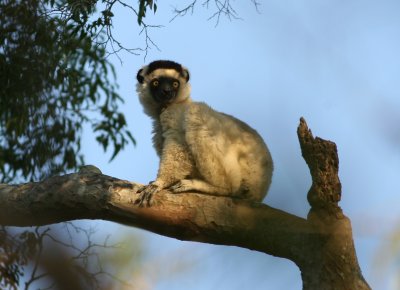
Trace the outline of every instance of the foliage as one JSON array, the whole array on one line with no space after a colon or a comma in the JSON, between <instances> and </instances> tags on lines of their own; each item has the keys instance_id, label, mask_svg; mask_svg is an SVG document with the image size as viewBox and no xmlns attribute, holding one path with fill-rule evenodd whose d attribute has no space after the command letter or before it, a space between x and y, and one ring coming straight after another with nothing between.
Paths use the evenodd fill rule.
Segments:
<instances>
[{"instance_id":1,"label":"foliage","mask_svg":"<svg viewBox=\"0 0 400 290\"><path fill-rule=\"evenodd\" d=\"M138 24L141 25L143 24L143 18L144 18L146 14L147 8L150 8L150 10L154 10L154 14L157 10L157 4L152 2L154 1L152 0L146 0L142 1L139 1L139 8L137 16Z\"/></svg>"},{"instance_id":2,"label":"foliage","mask_svg":"<svg viewBox=\"0 0 400 290\"><path fill-rule=\"evenodd\" d=\"M129 142L134 143L134 139L129 131L123 114L118 111L118 107L123 101L116 91L114 68L107 58L106 46L100 44L105 42L106 35L103 28L110 23L111 12L103 12L101 17L95 21L89 22L90 15L94 13L96 1L33 0L29 1L7 0L0 3L0 170L0 181L9 181L16 178L35 179L77 168L83 161L83 157L80 153L81 136L83 124L90 124L97 136L97 140L106 151L109 146L113 146L112 160Z\"/></svg>"}]
</instances>

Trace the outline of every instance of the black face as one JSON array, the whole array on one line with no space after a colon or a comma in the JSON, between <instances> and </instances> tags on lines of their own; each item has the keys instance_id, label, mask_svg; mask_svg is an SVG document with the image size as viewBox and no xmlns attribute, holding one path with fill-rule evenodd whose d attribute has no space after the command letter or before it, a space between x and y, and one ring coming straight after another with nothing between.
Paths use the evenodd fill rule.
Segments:
<instances>
[{"instance_id":1,"label":"black face","mask_svg":"<svg viewBox=\"0 0 400 290\"><path fill-rule=\"evenodd\" d=\"M176 79L168 77L162 77L158 78L154 78L150 83L150 90L153 97L155 101L162 104L166 104L172 101L177 95L180 86L180 82Z\"/></svg>"}]
</instances>

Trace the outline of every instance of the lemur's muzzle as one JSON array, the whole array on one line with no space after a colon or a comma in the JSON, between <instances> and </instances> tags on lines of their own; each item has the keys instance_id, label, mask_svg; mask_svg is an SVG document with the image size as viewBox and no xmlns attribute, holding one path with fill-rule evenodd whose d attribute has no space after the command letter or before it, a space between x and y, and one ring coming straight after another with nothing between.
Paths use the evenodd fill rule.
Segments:
<instances>
[{"instance_id":1,"label":"lemur's muzzle","mask_svg":"<svg viewBox=\"0 0 400 290\"><path fill-rule=\"evenodd\" d=\"M164 84L161 89L160 94L160 98L162 102L168 102L175 98L176 94L176 90L170 85L168 84Z\"/></svg>"}]
</instances>

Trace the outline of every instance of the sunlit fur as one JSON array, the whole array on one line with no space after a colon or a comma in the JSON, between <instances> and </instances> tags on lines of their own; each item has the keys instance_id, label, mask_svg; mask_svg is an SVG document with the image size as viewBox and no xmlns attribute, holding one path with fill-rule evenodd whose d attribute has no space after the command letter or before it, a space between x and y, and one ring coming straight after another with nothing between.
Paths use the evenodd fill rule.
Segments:
<instances>
[{"instance_id":1,"label":"sunlit fur","mask_svg":"<svg viewBox=\"0 0 400 290\"><path fill-rule=\"evenodd\" d=\"M153 138L154 146L160 157L160 165L156 181L152 183L153 189L155 185L159 189L168 188L175 192L195 191L208 194L230 196L258 201L262 200L266 194L271 182L273 166L271 157L266 145L258 133L243 122L229 115L217 112L204 103L192 101L190 95L190 84L186 82L185 76L174 70L159 68L147 75L145 66L138 74L144 78L142 83L138 83L137 91L145 112L153 119ZM153 100L148 85L151 80L161 76L166 76L178 79L181 84L177 97L167 107L162 107ZM184 68L184 72L189 72Z\"/></svg>"}]
</instances>

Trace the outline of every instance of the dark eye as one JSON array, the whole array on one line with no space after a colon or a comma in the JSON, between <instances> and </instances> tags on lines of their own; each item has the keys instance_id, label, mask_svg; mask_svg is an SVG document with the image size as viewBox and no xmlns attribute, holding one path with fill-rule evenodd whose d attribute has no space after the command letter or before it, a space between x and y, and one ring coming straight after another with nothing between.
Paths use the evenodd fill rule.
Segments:
<instances>
[{"instance_id":1,"label":"dark eye","mask_svg":"<svg viewBox=\"0 0 400 290\"><path fill-rule=\"evenodd\" d=\"M152 86L157 87L159 85L159 81L157 80L153 80L152 82Z\"/></svg>"},{"instance_id":2,"label":"dark eye","mask_svg":"<svg viewBox=\"0 0 400 290\"><path fill-rule=\"evenodd\" d=\"M179 82L178 81L174 81L173 84L172 84L175 89L179 87Z\"/></svg>"}]
</instances>

